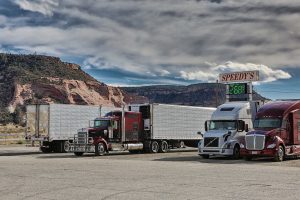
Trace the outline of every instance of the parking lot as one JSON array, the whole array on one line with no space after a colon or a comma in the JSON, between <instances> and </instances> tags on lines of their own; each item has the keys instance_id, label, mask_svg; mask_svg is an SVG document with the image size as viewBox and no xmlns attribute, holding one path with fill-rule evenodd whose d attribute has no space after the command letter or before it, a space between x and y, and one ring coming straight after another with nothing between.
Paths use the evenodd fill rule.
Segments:
<instances>
[{"instance_id":1,"label":"parking lot","mask_svg":"<svg viewBox=\"0 0 300 200\"><path fill-rule=\"evenodd\" d=\"M1 199L39 199L43 200L58 199L163 199L212 199L216 200L233 199L299 199L300 194L298 186L300 182L300 159L292 159L279 163L275 163L267 159L261 159L253 161L233 160L226 158L214 158L206 160L198 156L196 151L188 149L180 152L176 151L164 154L130 154L126 152L120 152L100 157L96 157L92 154L76 157L72 154L45 154L39 153L37 148L27 147L0 147L0 181Z\"/></svg>"}]
</instances>

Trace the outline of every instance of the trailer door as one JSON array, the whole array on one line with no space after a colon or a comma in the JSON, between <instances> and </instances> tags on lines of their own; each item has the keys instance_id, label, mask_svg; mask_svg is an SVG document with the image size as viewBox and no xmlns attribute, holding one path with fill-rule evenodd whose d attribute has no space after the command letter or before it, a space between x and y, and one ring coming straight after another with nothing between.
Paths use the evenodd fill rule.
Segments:
<instances>
[{"instance_id":1,"label":"trailer door","mask_svg":"<svg viewBox=\"0 0 300 200\"><path fill-rule=\"evenodd\" d=\"M28 105L26 108L26 136L28 139L31 138L41 138L48 137L49 131L49 105Z\"/></svg>"}]
</instances>

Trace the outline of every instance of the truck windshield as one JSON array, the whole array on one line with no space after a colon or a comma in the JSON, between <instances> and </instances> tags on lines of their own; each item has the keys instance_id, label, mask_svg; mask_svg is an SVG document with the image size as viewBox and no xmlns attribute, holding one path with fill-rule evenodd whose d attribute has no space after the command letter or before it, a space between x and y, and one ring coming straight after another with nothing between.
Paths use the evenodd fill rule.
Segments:
<instances>
[{"instance_id":1,"label":"truck windshield","mask_svg":"<svg viewBox=\"0 0 300 200\"><path fill-rule=\"evenodd\" d=\"M94 123L94 127L97 128L104 128L109 126L110 121L108 120L95 120Z\"/></svg>"},{"instance_id":2,"label":"truck windshield","mask_svg":"<svg viewBox=\"0 0 300 200\"><path fill-rule=\"evenodd\" d=\"M209 121L208 125L208 129L211 130L235 130L236 128L237 121L236 123L236 121L220 120L215 120L213 121Z\"/></svg>"},{"instance_id":3,"label":"truck windshield","mask_svg":"<svg viewBox=\"0 0 300 200\"><path fill-rule=\"evenodd\" d=\"M263 118L259 119L255 119L254 124L254 128L280 128L281 126L281 119L279 118Z\"/></svg>"}]
</instances>

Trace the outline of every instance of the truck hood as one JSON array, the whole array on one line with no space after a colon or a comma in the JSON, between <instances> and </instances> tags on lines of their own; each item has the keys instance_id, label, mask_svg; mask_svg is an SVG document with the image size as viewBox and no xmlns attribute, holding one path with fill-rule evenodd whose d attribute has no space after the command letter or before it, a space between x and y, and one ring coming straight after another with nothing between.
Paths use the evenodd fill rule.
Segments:
<instances>
[{"instance_id":1,"label":"truck hood","mask_svg":"<svg viewBox=\"0 0 300 200\"><path fill-rule=\"evenodd\" d=\"M228 130L212 130L205 132L203 137L205 138L206 137L221 137L229 132ZM231 130L230 132L234 134L236 133L236 130Z\"/></svg>"}]
</instances>

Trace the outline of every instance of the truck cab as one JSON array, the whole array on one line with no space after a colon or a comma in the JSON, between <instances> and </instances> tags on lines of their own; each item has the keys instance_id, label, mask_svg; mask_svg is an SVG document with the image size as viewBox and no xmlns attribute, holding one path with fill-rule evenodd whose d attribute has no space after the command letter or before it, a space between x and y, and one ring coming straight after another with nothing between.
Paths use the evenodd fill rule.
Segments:
<instances>
[{"instance_id":1,"label":"truck cab","mask_svg":"<svg viewBox=\"0 0 300 200\"><path fill-rule=\"evenodd\" d=\"M281 161L287 156L296 156L300 155L300 134L299 130L300 126L300 101L278 101L269 103L260 108L255 118L254 125L254 130L246 134L245 139L241 145L241 155L245 157L247 160L251 160L253 157L257 157L261 156L266 157L273 157L275 161Z\"/></svg>"},{"instance_id":2,"label":"truck cab","mask_svg":"<svg viewBox=\"0 0 300 200\"><path fill-rule=\"evenodd\" d=\"M75 155L79 156L86 152L90 153L95 152L96 155L102 155L108 151L125 149L130 150L138 150L143 149L143 144L138 142L142 140L141 139L143 131L142 126L143 128L141 113L137 112L131 112L113 111L108 113L103 117L97 118L90 122L90 127L88 128L79 129L73 140L74 142L70 144L69 151L74 152Z\"/></svg>"},{"instance_id":3,"label":"truck cab","mask_svg":"<svg viewBox=\"0 0 300 200\"><path fill-rule=\"evenodd\" d=\"M216 155L231 156L236 159L240 157L240 141L253 126L252 119L253 121L253 112L255 115L258 106L258 102L229 102L219 106L216 111L212 115L211 120L205 121L205 132L203 135L203 139L199 142L198 149L198 154L204 158L209 158L210 155Z\"/></svg>"}]
</instances>

